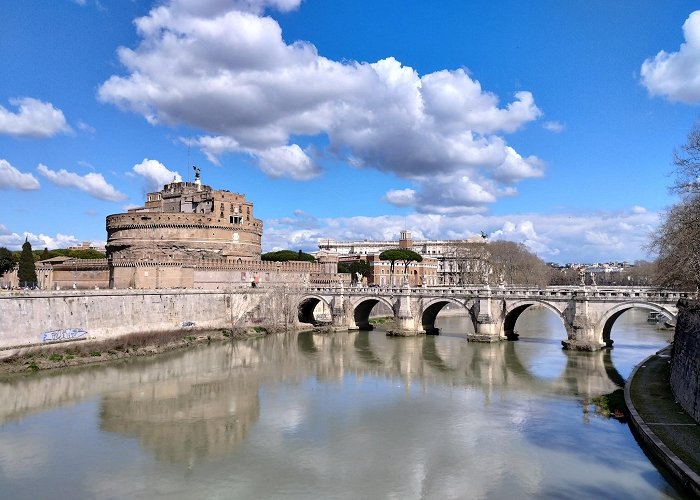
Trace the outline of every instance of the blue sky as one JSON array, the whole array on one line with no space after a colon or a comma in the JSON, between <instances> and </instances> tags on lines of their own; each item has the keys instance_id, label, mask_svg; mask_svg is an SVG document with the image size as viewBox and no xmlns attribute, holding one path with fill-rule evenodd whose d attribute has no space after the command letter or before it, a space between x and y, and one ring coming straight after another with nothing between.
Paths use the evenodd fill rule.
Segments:
<instances>
[{"instance_id":1,"label":"blue sky","mask_svg":"<svg viewBox=\"0 0 700 500\"><path fill-rule=\"evenodd\" d=\"M176 177L192 179L192 165L201 166L204 183L248 195L265 226L263 249L316 249L317 239L394 239L406 227L418 238L451 239L487 232L492 238L521 241L547 261L565 262L645 259L643 245L658 223L659 213L675 201L667 192L673 149L683 143L698 116L700 97L700 13L695 2L617 1L578 2L465 1L179 0L152 2L94 0L0 1L0 192L5 200L0 211L0 246L17 249L27 237L34 247L63 247L85 240L105 242L104 216L143 204L145 194Z\"/></svg>"}]
</instances>

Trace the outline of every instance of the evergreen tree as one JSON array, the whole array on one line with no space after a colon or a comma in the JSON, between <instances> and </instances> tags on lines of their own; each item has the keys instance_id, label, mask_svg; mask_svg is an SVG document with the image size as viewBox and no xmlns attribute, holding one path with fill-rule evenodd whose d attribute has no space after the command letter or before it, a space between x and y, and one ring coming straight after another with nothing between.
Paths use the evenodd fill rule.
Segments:
<instances>
[{"instance_id":1,"label":"evergreen tree","mask_svg":"<svg viewBox=\"0 0 700 500\"><path fill-rule=\"evenodd\" d=\"M40 260L45 260L51 258L51 255L47 248L45 247L41 255Z\"/></svg>"},{"instance_id":2,"label":"evergreen tree","mask_svg":"<svg viewBox=\"0 0 700 500\"><path fill-rule=\"evenodd\" d=\"M11 251L4 247L0 247L0 276L4 275L5 273L9 271L14 267L16 263L14 259Z\"/></svg>"},{"instance_id":3,"label":"evergreen tree","mask_svg":"<svg viewBox=\"0 0 700 500\"><path fill-rule=\"evenodd\" d=\"M315 260L315 256L305 253L300 250L297 253L292 250L280 250L282 251L277 251L265 253L261 255L261 260L266 261L274 261L278 262L291 261L303 261L314 262Z\"/></svg>"},{"instance_id":4,"label":"evergreen tree","mask_svg":"<svg viewBox=\"0 0 700 500\"><path fill-rule=\"evenodd\" d=\"M37 282L37 278L34 259L31 246L32 245L26 240L22 247L22 252L20 257L18 275L19 286L35 286Z\"/></svg>"}]
</instances>

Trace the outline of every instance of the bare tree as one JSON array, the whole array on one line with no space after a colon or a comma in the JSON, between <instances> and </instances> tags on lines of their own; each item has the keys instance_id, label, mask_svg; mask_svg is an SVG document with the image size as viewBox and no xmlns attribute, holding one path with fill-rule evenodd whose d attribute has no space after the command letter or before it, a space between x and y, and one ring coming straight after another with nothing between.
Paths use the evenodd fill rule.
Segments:
<instances>
[{"instance_id":1,"label":"bare tree","mask_svg":"<svg viewBox=\"0 0 700 500\"><path fill-rule=\"evenodd\" d=\"M671 190L682 197L681 202L673 206L665 213L663 223L652 237L648 249L657 255L657 271L656 281L659 285L683 288L695 288L696 293L700 291L700 122L697 122L689 133L686 144L674 152L675 181Z\"/></svg>"},{"instance_id":2,"label":"bare tree","mask_svg":"<svg viewBox=\"0 0 700 500\"><path fill-rule=\"evenodd\" d=\"M700 122L696 122L693 128L688 135L687 142L678 150L674 151L674 158L673 160L675 180L671 190L681 196L692 195L700 193Z\"/></svg>"},{"instance_id":3,"label":"bare tree","mask_svg":"<svg viewBox=\"0 0 700 500\"><path fill-rule=\"evenodd\" d=\"M441 259L441 273L443 277L443 284L448 285L463 285L480 283L483 272L488 265L488 259L489 255L485 243L476 243L468 241L455 241L447 248L446 248Z\"/></svg>"},{"instance_id":4,"label":"bare tree","mask_svg":"<svg viewBox=\"0 0 700 500\"><path fill-rule=\"evenodd\" d=\"M687 195L685 199L667 211L665 215L665 220L652 238L648 248L658 256L657 264L658 268L656 281L659 285L682 288L694 288L696 292L700 291L700 194Z\"/></svg>"},{"instance_id":5,"label":"bare tree","mask_svg":"<svg viewBox=\"0 0 700 500\"><path fill-rule=\"evenodd\" d=\"M494 274L508 284L519 285L548 286L552 272L550 267L538 257L532 253L522 244L509 241L496 241L488 244L489 255L489 261Z\"/></svg>"},{"instance_id":6,"label":"bare tree","mask_svg":"<svg viewBox=\"0 0 700 500\"><path fill-rule=\"evenodd\" d=\"M623 282L626 281L626 284L632 286L646 286L651 285L655 277L658 273L656 262L642 261L636 261L634 266L624 269Z\"/></svg>"}]
</instances>

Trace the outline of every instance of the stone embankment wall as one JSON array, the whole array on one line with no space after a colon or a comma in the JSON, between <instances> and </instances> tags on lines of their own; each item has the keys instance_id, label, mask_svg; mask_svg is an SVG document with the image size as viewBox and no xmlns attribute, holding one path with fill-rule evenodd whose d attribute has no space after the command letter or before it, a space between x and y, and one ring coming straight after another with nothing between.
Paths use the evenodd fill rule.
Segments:
<instances>
[{"instance_id":1,"label":"stone embankment wall","mask_svg":"<svg viewBox=\"0 0 700 500\"><path fill-rule=\"evenodd\" d=\"M0 295L0 350L21 346L42 344L47 332L65 332L73 329L85 331L84 338L99 340L135 333L149 333L191 329L199 331L253 325L296 325L298 296L294 291L268 288L224 291L189 290L185 291L138 291L128 290L76 291L41 293L25 293Z\"/></svg>"},{"instance_id":2,"label":"stone embankment wall","mask_svg":"<svg viewBox=\"0 0 700 500\"><path fill-rule=\"evenodd\" d=\"M676 398L682 406L696 421L700 422L700 302L681 301L679 305L679 313L677 318L671 367L671 384Z\"/></svg>"}]
</instances>

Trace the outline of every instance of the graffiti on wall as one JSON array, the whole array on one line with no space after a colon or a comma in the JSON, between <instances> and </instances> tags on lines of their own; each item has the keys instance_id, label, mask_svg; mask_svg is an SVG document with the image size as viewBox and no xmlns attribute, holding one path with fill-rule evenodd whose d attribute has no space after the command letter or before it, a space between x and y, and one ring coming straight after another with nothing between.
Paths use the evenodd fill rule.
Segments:
<instances>
[{"instance_id":1,"label":"graffiti on wall","mask_svg":"<svg viewBox=\"0 0 700 500\"><path fill-rule=\"evenodd\" d=\"M87 332L84 330L77 328L73 328L69 329L63 329L45 332L41 334L40 339L42 342L46 342L66 340L74 340L79 339L86 338Z\"/></svg>"}]
</instances>

